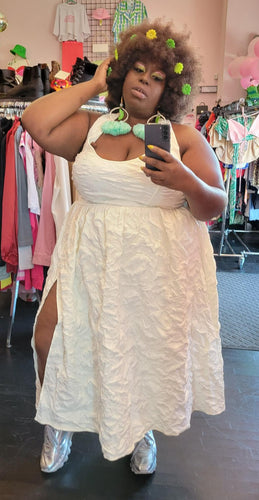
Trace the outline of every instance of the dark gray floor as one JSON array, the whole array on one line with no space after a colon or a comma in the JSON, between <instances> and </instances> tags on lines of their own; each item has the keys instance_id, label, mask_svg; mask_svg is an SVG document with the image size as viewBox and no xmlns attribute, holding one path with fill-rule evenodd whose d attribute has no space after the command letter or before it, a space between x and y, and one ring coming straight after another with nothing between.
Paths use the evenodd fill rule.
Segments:
<instances>
[{"instance_id":1,"label":"dark gray floor","mask_svg":"<svg viewBox=\"0 0 259 500\"><path fill-rule=\"evenodd\" d=\"M16 318L12 340L12 349L5 349L5 339L7 327L9 300L8 294L0 293L1 314L0 325L0 500L32 500L36 499L65 500L130 500L259 500L259 352L235 349L223 349L226 393L226 411L218 416L209 416L199 413L193 414L191 428L178 437L167 437L155 432L158 446L158 465L156 473L151 477L138 477L129 471L129 456L113 463L103 459L97 435L85 433L74 435L72 450L69 461L60 471L51 475L40 473L39 464L43 430L34 420L34 374L30 344L33 319L37 308L36 304L25 303L18 299ZM256 264L247 262L245 272L251 271ZM218 266L225 270L223 262ZM229 272L236 272L235 267Z\"/></svg>"}]
</instances>

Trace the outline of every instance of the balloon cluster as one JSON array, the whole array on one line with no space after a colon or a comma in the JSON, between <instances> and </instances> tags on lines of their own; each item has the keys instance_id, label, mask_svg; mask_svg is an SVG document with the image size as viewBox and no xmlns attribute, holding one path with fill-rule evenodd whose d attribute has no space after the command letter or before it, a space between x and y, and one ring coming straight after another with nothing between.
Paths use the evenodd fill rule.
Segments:
<instances>
[{"instance_id":1,"label":"balloon cluster","mask_svg":"<svg viewBox=\"0 0 259 500\"><path fill-rule=\"evenodd\" d=\"M249 43L248 48L248 52L247 56L242 56L238 57L231 61L228 67L228 71L229 75L233 78L240 79L240 81L242 88L246 89L251 86L255 86L259 85L259 36L257 36Z\"/></svg>"}]
</instances>

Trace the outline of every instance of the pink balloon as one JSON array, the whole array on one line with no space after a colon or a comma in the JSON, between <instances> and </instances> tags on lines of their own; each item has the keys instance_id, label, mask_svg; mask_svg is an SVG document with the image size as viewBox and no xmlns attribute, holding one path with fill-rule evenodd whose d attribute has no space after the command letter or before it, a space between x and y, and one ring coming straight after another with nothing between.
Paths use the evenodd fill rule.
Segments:
<instances>
[{"instance_id":1,"label":"pink balloon","mask_svg":"<svg viewBox=\"0 0 259 500\"><path fill-rule=\"evenodd\" d=\"M258 55L255 52L255 46L259 40L259 36L256 36L256 37L252 39L248 46L248 56L255 57L253 56Z\"/></svg>"},{"instance_id":2,"label":"pink balloon","mask_svg":"<svg viewBox=\"0 0 259 500\"><path fill-rule=\"evenodd\" d=\"M240 65L240 73L242 77L246 77L251 75L251 69L253 62L257 60L257 58L253 57L248 57L248 56L244 58Z\"/></svg>"},{"instance_id":3,"label":"pink balloon","mask_svg":"<svg viewBox=\"0 0 259 500\"><path fill-rule=\"evenodd\" d=\"M233 78L239 78L242 76L240 72L240 66L242 62L246 59L244 56L240 56L242 57L238 57L231 61L228 67L228 74Z\"/></svg>"},{"instance_id":4,"label":"pink balloon","mask_svg":"<svg viewBox=\"0 0 259 500\"><path fill-rule=\"evenodd\" d=\"M257 58L258 56L259 58L259 36L254 46L254 52Z\"/></svg>"},{"instance_id":5,"label":"pink balloon","mask_svg":"<svg viewBox=\"0 0 259 500\"><path fill-rule=\"evenodd\" d=\"M244 77L240 80L240 81L242 88L247 89L251 84L251 77L247 76L249 77L246 76Z\"/></svg>"},{"instance_id":6,"label":"pink balloon","mask_svg":"<svg viewBox=\"0 0 259 500\"><path fill-rule=\"evenodd\" d=\"M259 58L255 58L255 59L251 64L250 68L251 72L250 75L251 73L252 78L256 80L259 79Z\"/></svg>"}]
</instances>

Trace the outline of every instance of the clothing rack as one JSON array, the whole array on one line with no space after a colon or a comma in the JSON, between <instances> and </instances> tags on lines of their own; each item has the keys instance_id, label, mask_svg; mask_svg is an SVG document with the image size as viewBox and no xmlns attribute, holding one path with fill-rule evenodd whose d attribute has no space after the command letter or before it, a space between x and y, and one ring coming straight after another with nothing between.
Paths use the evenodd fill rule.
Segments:
<instances>
[{"instance_id":1,"label":"clothing rack","mask_svg":"<svg viewBox=\"0 0 259 500\"><path fill-rule=\"evenodd\" d=\"M247 116L254 114L259 111L259 106L246 106L244 98L242 98L237 101L233 101L233 102L224 106L220 106L219 103L212 109L216 116L221 116L226 117L244 114Z\"/></svg>"},{"instance_id":2,"label":"clothing rack","mask_svg":"<svg viewBox=\"0 0 259 500\"><path fill-rule=\"evenodd\" d=\"M25 101L9 100L5 100L1 99L0 102L0 118L3 117L9 118L10 119L14 119L17 115L17 117L21 117L23 112L28 105L29 105L31 101Z\"/></svg>"},{"instance_id":3,"label":"clothing rack","mask_svg":"<svg viewBox=\"0 0 259 500\"><path fill-rule=\"evenodd\" d=\"M9 119L13 119L16 117L21 117L24 110L32 101L24 101L10 100L0 99L0 118L5 117ZM19 292L20 280L15 276L13 279L13 283L11 289L11 302L9 316L9 323L6 341L6 347L9 348L11 347L11 339L15 317L16 312L17 300ZM108 109L104 102L102 102L96 99L92 99L82 106L82 109L86 109L90 111L94 111L102 113L107 113ZM40 304L40 294L38 290L36 290L36 298L38 303Z\"/></svg>"},{"instance_id":4,"label":"clothing rack","mask_svg":"<svg viewBox=\"0 0 259 500\"><path fill-rule=\"evenodd\" d=\"M244 221L245 229L230 229L227 225L227 214L228 208L227 206L222 214L222 222L220 230L209 229L209 234L219 234L220 238L218 248L214 253L214 256L219 257L229 257L238 259L238 263L239 269L242 269L247 256L259 256L259 252L252 251L245 242L243 238L247 233L259 234L259 231L247 229L247 220ZM221 116L223 117L234 118L241 115L247 117L259 114L259 106L246 106L243 97L241 99L222 107L218 105L212 109L216 117ZM227 197L229 197L229 193L231 174L231 168L227 168L226 189ZM237 242L241 248L239 254L234 248L229 239L233 239L232 243ZM228 250L224 252L224 246Z\"/></svg>"},{"instance_id":5,"label":"clothing rack","mask_svg":"<svg viewBox=\"0 0 259 500\"><path fill-rule=\"evenodd\" d=\"M255 252L251 251L244 241L242 237L244 235L251 232L259 235L259 231L251 231L247 229L241 230L235 229L231 229L226 227L227 217L227 211L228 207L227 206L222 215L222 224L220 230L209 230L210 234L220 234L220 239L217 251L214 251L214 256L219 257L227 257L234 258L238 259L238 265L240 270L242 269L245 262L246 256L259 256L259 252ZM240 245L242 249L239 253L236 252L230 242L230 237L234 237L234 238ZM228 197L229 194L230 179L231 173L231 169L227 169L226 191ZM224 245L228 249L229 253L224 250ZM247 222L245 222L245 227L247 227Z\"/></svg>"},{"instance_id":6,"label":"clothing rack","mask_svg":"<svg viewBox=\"0 0 259 500\"><path fill-rule=\"evenodd\" d=\"M15 117L21 118L24 109L30 104L30 101L23 101L2 99L0 101L0 118L15 119ZM6 347L11 348L11 338L15 316L16 310L17 300L19 291L20 281L14 276L12 285L11 290L11 302L9 316L9 324L7 334L6 343ZM38 302L40 302L40 297L38 291L36 291L36 297Z\"/></svg>"},{"instance_id":7,"label":"clothing rack","mask_svg":"<svg viewBox=\"0 0 259 500\"><path fill-rule=\"evenodd\" d=\"M15 279L14 279L11 291L11 301L9 317L9 324L6 341L6 347L9 348L11 347L11 338L15 317L17 301L19 291L20 281L21 280ZM38 303L39 305L40 303L40 296L38 290L36 290L36 296Z\"/></svg>"}]
</instances>

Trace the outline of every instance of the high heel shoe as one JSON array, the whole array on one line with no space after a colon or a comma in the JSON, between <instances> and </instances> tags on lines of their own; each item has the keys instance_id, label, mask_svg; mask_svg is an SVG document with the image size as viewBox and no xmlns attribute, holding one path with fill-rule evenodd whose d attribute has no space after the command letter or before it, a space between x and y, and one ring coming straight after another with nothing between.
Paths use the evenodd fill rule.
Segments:
<instances>
[{"instance_id":1,"label":"high heel shoe","mask_svg":"<svg viewBox=\"0 0 259 500\"><path fill-rule=\"evenodd\" d=\"M46 425L44 431L44 441L41 455L40 464L41 471L48 473L54 472L61 468L68 459L69 454L71 449L72 439L73 432L57 430L50 425Z\"/></svg>"},{"instance_id":2,"label":"high heel shoe","mask_svg":"<svg viewBox=\"0 0 259 500\"><path fill-rule=\"evenodd\" d=\"M137 444L133 452L131 459L130 466L132 471L136 474L151 474L155 471L156 467L156 461L157 449L155 440L152 431L148 431L145 435L143 439Z\"/></svg>"}]
</instances>

